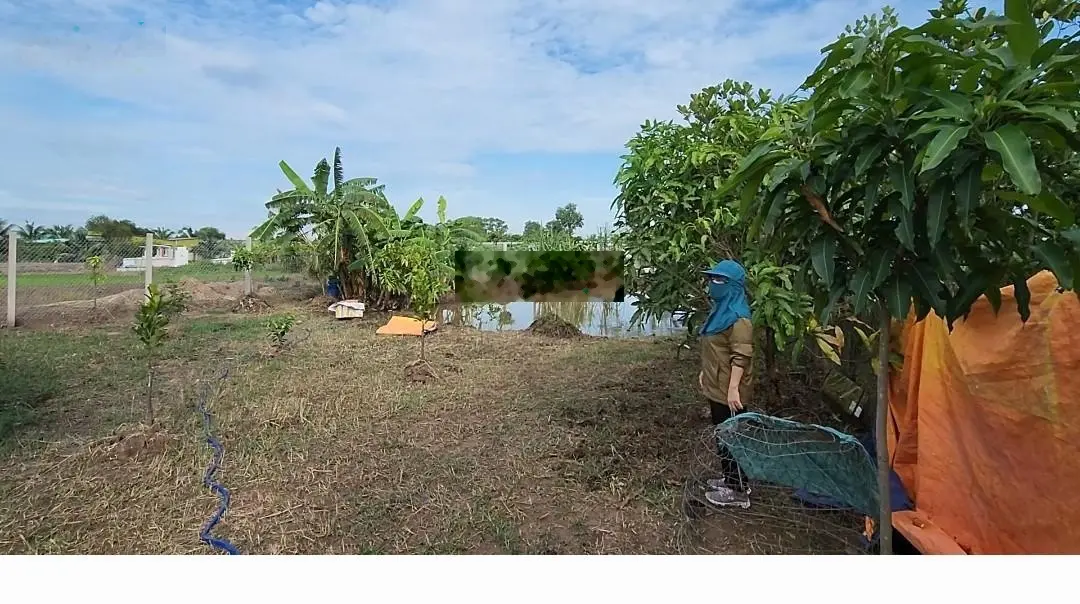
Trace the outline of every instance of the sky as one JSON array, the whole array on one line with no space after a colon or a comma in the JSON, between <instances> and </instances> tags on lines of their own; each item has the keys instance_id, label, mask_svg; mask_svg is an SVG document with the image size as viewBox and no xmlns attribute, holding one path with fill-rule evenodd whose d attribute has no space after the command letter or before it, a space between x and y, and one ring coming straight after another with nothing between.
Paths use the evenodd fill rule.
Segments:
<instances>
[{"instance_id":1,"label":"sky","mask_svg":"<svg viewBox=\"0 0 1080 604\"><path fill-rule=\"evenodd\" d=\"M428 201L421 215L433 221L437 197L446 196L450 216L500 216L516 232L527 220L548 221L559 206L574 202L584 216L583 235L613 223L614 178L626 143L646 119L677 119L675 108L697 90L731 78L780 92L793 92L820 59L819 51L859 16L879 11L885 3L849 0L0 0L0 218L13 223L82 224L95 213L130 219L146 227L216 226L238 239L266 217L265 201L279 189L291 188L276 164L283 159L304 176L341 146L346 177L376 176L402 211L420 196ZM905 23L919 23L935 0L890 2Z\"/></svg>"}]
</instances>

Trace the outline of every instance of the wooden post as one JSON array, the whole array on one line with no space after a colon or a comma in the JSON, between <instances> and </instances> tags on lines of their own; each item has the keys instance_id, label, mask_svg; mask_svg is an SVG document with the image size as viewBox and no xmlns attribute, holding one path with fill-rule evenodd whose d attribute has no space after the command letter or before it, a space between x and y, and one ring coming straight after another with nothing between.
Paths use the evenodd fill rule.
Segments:
<instances>
[{"instance_id":1,"label":"wooden post","mask_svg":"<svg viewBox=\"0 0 1080 604\"><path fill-rule=\"evenodd\" d=\"M880 300L878 304L879 325L878 344L878 352L879 368L877 378L877 401L875 417L875 430L877 473L879 497L878 531L879 537L879 554L884 555L892 555L892 537L890 487L891 468L888 452L889 379L890 367L889 361L890 353L890 316L884 300Z\"/></svg>"},{"instance_id":2,"label":"wooden post","mask_svg":"<svg viewBox=\"0 0 1080 604\"><path fill-rule=\"evenodd\" d=\"M245 295L249 296L253 294L252 271L250 267L245 268L244 277L244 289ZM251 237L247 237L246 242L246 248L250 253L253 249L253 241Z\"/></svg>"},{"instance_id":3,"label":"wooden post","mask_svg":"<svg viewBox=\"0 0 1080 604\"><path fill-rule=\"evenodd\" d=\"M149 297L149 291L150 287L153 282L152 271L152 266L154 242L152 233L147 233L145 238L144 259L144 286L147 297Z\"/></svg>"},{"instance_id":4,"label":"wooden post","mask_svg":"<svg viewBox=\"0 0 1080 604\"><path fill-rule=\"evenodd\" d=\"M16 305L17 255L17 235L13 226L8 232L8 260L7 283L7 316L6 318L8 327L14 327L16 323Z\"/></svg>"}]
</instances>

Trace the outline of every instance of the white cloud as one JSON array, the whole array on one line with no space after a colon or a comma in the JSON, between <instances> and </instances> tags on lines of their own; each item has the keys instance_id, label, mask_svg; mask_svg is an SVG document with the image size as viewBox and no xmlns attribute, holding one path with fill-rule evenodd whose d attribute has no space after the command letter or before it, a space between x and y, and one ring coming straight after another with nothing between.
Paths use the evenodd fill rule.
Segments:
<instances>
[{"instance_id":1,"label":"white cloud","mask_svg":"<svg viewBox=\"0 0 1080 604\"><path fill-rule=\"evenodd\" d=\"M181 222L179 203L235 197L236 204L207 203L202 212L216 210L238 230L265 215L258 201L282 184L275 165L281 157L305 169L340 145L350 160L348 171L387 179L402 205L424 191L429 196L451 188L471 197L456 201L515 221L548 215L567 199L544 199L542 190L523 191L515 201L493 192L474 158L509 153L617 153L645 118L674 117L674 106L702 87L731 77L789 91L817 60L816 52L849 22L882 4L860 0L801 0L788 3L721 0L528 0L489 2L414 0L368 4L321 0L292 8L256 0L217 3L213 11L161 0L0 0L0 13L18 17L0 28L0 64L28 66L93 96L127 103L129 116L109 123L78 118L77 108L53 109L47 114L0 101L0 116L20 134L20 146L0 151L0 179L31 174L48 161L53 177L74 181L94 174L144 190L170 205L139 213ZM612 174L559 185L590 204L582 210L591 225L608 221L608 196ZM930 0L899 3L904 17L918 17L908 6L927 7ZM0 85L16 73L0 67Z\"/></svg>"}]
</instances>

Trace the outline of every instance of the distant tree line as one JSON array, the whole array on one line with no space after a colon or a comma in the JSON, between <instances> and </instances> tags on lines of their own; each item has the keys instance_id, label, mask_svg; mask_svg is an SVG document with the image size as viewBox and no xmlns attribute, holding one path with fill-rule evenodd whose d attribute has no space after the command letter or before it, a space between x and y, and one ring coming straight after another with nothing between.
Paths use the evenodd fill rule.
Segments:
<instances>
[{"instance_id":1,"label":"distant tree line","mask_svg":"<svg viewBox=\"0 0 1080 604\"><path fill-rule=\"evenodd\" d=\"M167 240L177 238L193 238L199 241L190 249L199 259L209 259L228 255L235 243L227 240L224 232L216 227L208 226L197 229L187 226L174 230L162 227L154 228L143 227L128 219L117 219L102 215L92 216L82 227L71 225L38 225L30 220L18 226L0 218L0 235L5 235L13 229L25 243L19 244L27 250L21 258L27 261L70 262L83 262L89 256L101 256L111 264L118 263L121 258L142 255L143 244L134 240L151 233L156 240ZM6 257L7 245L1 245L0 257Z\"/></svg>"},{"instance_id":2,"label":"distant tree line","mask_svg":"<svg viewBox=\"0 0 1080 604\"><path fill-rule=\"evenodd\" d=\"M519 242L535 239L546 234L553 234L575 236L576 231L582 227L585 222L575 203L569 203L556 210L554 218L546 223L535 221L527 221L521 233L511 233L508 226L504 220L498 218L469 216L459 218L454 221L457 225L477 233L483 234L486 240L490 242Z\"/></svg>"}]
</instances>

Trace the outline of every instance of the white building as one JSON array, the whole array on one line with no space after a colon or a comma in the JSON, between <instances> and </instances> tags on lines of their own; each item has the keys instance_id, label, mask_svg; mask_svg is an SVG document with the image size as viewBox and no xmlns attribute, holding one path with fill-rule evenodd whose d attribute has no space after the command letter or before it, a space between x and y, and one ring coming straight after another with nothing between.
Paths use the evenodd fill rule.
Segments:
<instances>
[{"instance_id":1,"label":"white building","mask_svg":"<svg viewBox=\"0 0 1080 604\"><path fill-rule=\"evenodd\" d=\"M179 267L188 264L190 259L190 251L186 247L163 245L153 245L151 264L152 268ZM145 258L141 256L132 258L123 258L118 271L140 271L145 269Z\"/></svg>"}]
</instances>

